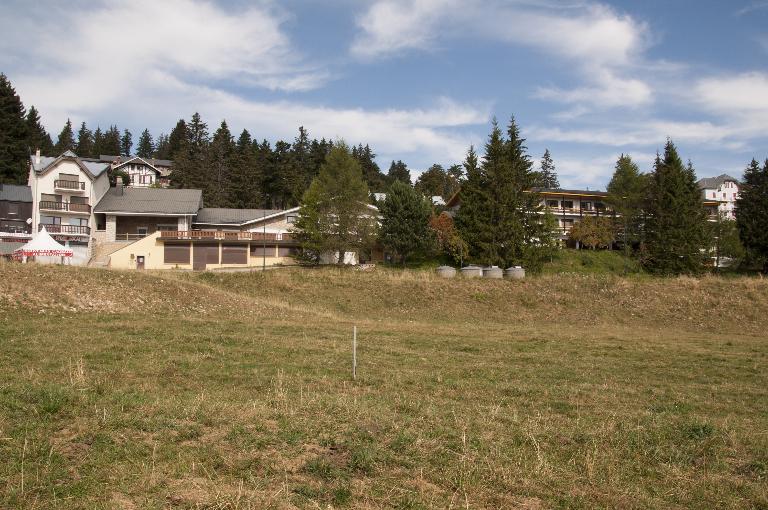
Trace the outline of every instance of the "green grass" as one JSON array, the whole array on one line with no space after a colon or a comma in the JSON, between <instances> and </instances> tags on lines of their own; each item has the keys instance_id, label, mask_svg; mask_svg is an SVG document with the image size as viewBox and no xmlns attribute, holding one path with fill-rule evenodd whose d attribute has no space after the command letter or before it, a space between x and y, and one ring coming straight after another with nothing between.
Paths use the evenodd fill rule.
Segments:
<instances>
[{"instance_id":1,"label":"green grass","mask_svg":"<svg viewBox=\"0 0 768 510\"><path fill-rule=\"evenodd\" d=\"M587 250L563 249L558 251L551 261L545 264L543 270L543 274L575 273L586 274L611 274L618 275L637 274L642 272L642 268L636 259L625 257L622 252L614 250Z\"/></svg>"},{"instance_id":2,"label":"green grass","mask_svg":"<svg viewBox=\"0 0 768 510\"><path fill-rule=\"evenodd\" d=\"M603 275L544 276L519 282L436 279L427 273L394 271L289 270L255 274L144 274L0 265L0 508L514 508L768 508L768 345L766 341L768 282L746 279L625 279ZM350 378L351 325L359 329L358 380ZM98 297L83 301L71 287Z\"/></svg>"}]
</instances>

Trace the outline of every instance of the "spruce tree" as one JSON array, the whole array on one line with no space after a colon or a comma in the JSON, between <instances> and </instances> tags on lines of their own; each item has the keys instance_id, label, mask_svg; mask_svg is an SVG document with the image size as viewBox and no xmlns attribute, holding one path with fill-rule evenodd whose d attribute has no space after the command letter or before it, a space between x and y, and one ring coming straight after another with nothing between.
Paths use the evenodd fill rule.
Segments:
<instances>
[{"instance_id":1,"label":"spruce tree","mask_svg":"<svg viewBox=\"0 0 768 510\"><path fill-rule=\"evenodd\" d=\"M764 273L768 273L768 158L761 169L757 161L753 159L745 171L743 181L740 185L738 197L736 201L736 220L740 238L751 259L761 264Z\"/></svg>"},{"instance_id":2,"label":"spruce tree","mask_svg":"<svg viewBox=\"0 0 768 510\"><path fill-rule=\"evenodd\" d=\"M329 253L335 256L338 264L343 264L346 252L356 252L361 255L370 250L376 235L376 219L366 205L369 197L368 187L363 179L361 166L344 142L339 142L334 145L320 171L304 195L295 227L296 234L304 254L304 260L319 261L321 256Z\"/></svg>"},{"instance_id":3,"label":"spruce tree","mask_svg":"<svg viewBox=\"0 0 768 510\"><path fill-rule=\"evenodd\" d=\"M379 238L384 246L390 250L398 257L401 264L405 265L407 258L413 254L426 253L433 244L432 233L429 227L429 222L432 210L430 201L408 184L399 180L395 180L389 189L386 198L380 206L380 213L382 217Z\"/></svg>"},{"instance_id":4,"label":"spruce tree","mask_svg":"<svg viewBox=\"0 0 768 510\"><path fill-rule=\"evenodd\" d=\"M629 256L632 246L641 242L643 208L646 199L648 188L648 176L642 174L629 155L621 154L616 163L614 172L607 188L608 194L607 202L611 205L618 215L617 224L624 249L625 256Z\"/></svg>"},{"instance_id":5,"label":"spruce tree","mask_svg":"<svg viewBox=\"0 0 768 510\"><path fill-rule=\"evenodd\" d=\"M231 207L230 200L230 179L234 160L235 146L234 141L226 121L222 121L206 151L206 158L204 164L204 168L207 173L201 185L204 192L204 201L208 207Z\"/></svg>"},{"instance_id":6,"label":"spruce tree","mask_svg":"<svg viewBox=\"0 0 768 510\"><path fill-rule=\"evenodd\" d=\"M378 165L375 161L375 155L369 145L364 146L362 144L352 148L352 155L357 159L361 166L365 180L371 192L385 192L387 187L387 178L381 171Z\"/></svg>"},{"instance_id":7,"label":"spruce tree","mask_svg":"<svg viewBox=\"0 0 768 510\"><path fill-rule=\"evenodd\" d=\"M98 157L108 154L104 150L104 134L98 125L93 134L93 146L92 150L94 157Z\"/></svg>"},{"instance_id":8,"label":"spruce tree","mask_svg":"<svg viewBox=\"0 0 768 510\"><path fill-rule=\"evenodd\" d=\"M691 164L684 165L672 141L668 140L665 146L663 159L657 156L654 171L650 179L645 235L646 245L646 257L643 263L649 270L658 274L695 274L701 271L706 247L706 222L701 193L696 182L695 173Z\"/></svg>"},{"instance_id":9,"label":"spruce tree","mask_svg":"<svg viewBox=\"0 0 768 510\"><path fill-rule=\"evenodd\" d=\"M38 149L45 155L52 155L54 147L50 136L42 125L40 116L36 108L32 105L27 113L26 120L28 139L27 145L33 153Z\"/></svg>"},{"instance_id":10,"label":"spruce tree","mask_svg":"<svg viewBox=\"0 0 768 510\"><path fill-rule=\"evenodd\" d=\"M250 134L247 130L243 130L236 143L235 153L230 178L230 201L231 207L240 208L259 208L263 201L260 191L260 185L261 177L256 155L256 149Z\"/></svg>"},{"instance_id":11,"label":"spruce tree","mask_svg":"<svg viewBox=\"0 0 768 510\"><path fill-rule=\"evenodd\" d=\"M491 236L489 232L489 222L491 206L488 177L483 167L479 163L475 148L471 146L464 163L466 178L459 192L460 206L455 218L455 225L461 238L466 244L469 253L462 253L462 260L466 261L471 258L476 261L483 262L487 252L486 247ZM494 130L498 129L494 123Z\"/></svg>"},{"instance_id":12,"label":"spruce tree","mask_svg":"<svg viewBox=\"0 0 768 510\"><path fill-rule=\"evenodd\" d=\"M112 155L117 156L121 155L121 136L117 126L113 125L105 133L102 142L102 149L106 155Z\"/></svg>"},{"instance_id":13,"label":"spruce tree","mask_svg":"<svg viewBox=\"0 0 768 510\"><path fill-rule=\"evenodd\" d=\"M28 138L29 134L25 117L25 109L19 97L10 82L4 74L0 73L0 183L22 183L26 181L28 160L31 149L28 145Z\"/></svg>"},{"instance_id":14,"label":"spruce tree","mask_svg":"<svg viewBox=\"0 0 768 510\"><path fill-rule=\"evenodd\" d=\"M71 120L69 118L59 135L54 151L57 156L67 151L74 151L75 145L74 132L73 132Z\"/></svg>"},{"instance_id":15,"label":"spruce tree","mask_svg":"<svg viewBox=\"0 0 768 510\"><path fill-rule=\"evenodd\" d=\"M546 149L541 161L541 167L539 172L537 173L536 178L535 186L543 188L556 189L560 187L555 165L552 159L549 149Z\"/></svg>"},{"instance_id":16,"label":"spruce tree","mask_svg":"<svg viewBox=\"0 0 768 510\"><path fill-rule=\"evenodd\" d=\"M143 158L151 158L154 152L153 140L151 135L148 129L145 129L141 134L139 140L137 148L136 155Z\"/></svg>"},{"instance_id":17,"label":"spruce tree","mask_svg":"<svg viewBox=\"0 0 768 510\"><path fill-rule=\"evenodd\" d=\"M132 136L131 132L127 129L125 129L121 138L120 139L120 153L122 156L127 158L131 156L131 150L133 145Z\"/></svg>"},{"instance_id":18,"label":"spruce tree","mask_svg":"<svg viewBox=\"0 0 768 510\"><path fill-rule=\"evenodd\" d=\"M162 144L158 141L155 157L159 159L174 160L176 159L176 154L180 151L182 147L187 148L188 146L189 135L186 122L181 118L167 137L167 143Z\"/></svg>"},{"instance_id":19,"label":"spruce tree","mask_svg":"<svg viewBox=\"0 0 768 510\"><path fill-rule=\"evenodd\" d=\"M407 167L407 165L400 160L396 162L393 160L388 171L387 177L390 183L393 183L397 181L405 183L411 186L411 179L410 172Z\"/></svg>"},{"instance_id":20,"label":"spruce tree","mask_svg":"<svg viewBox=\"0 0 768 510\"><path fill-rule=\"evenodd\" d=\"M93 147L94 145L92 132L87 127L85 122L82 122L78 134L77 142L74 151L79 157L93 157Z\"/></svg>"}]
</instances>

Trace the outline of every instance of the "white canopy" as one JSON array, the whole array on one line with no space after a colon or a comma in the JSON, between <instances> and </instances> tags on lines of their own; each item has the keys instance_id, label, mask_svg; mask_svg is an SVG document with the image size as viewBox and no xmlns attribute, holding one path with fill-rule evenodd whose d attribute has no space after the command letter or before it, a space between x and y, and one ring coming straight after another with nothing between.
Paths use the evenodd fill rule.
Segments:
<instances>
[{"instance_id":1,"label":"white canopy","mask_svg":"<svg viewBox=\"0 0 768 510\"><path fill-rule=\"evenodd\" d=\"M48 256L73 257L73 250L65 247L52 238L48 233L43 226L33 239L14 251L14 258L21 259L22 257L43 256Z\"/></svg>"}]
</instances>

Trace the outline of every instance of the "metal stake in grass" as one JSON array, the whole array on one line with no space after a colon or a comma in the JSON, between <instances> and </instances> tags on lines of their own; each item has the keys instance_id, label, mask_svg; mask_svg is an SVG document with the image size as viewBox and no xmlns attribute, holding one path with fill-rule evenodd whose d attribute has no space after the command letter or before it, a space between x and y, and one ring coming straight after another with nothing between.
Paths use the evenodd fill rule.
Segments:
<instances>
[{"instance_id":1,"label":"metal stake in grass","mask_svg":"<svg viewBox=\"0 0 768 510\"><path fill-rule=\"evenodd\" d=\"M353 330L352 353L352 372L353 380L356 379L356 371L357 359L356 355L357 341L357 331L356 326L353 326Z\"/></svg>"}]
</instances>

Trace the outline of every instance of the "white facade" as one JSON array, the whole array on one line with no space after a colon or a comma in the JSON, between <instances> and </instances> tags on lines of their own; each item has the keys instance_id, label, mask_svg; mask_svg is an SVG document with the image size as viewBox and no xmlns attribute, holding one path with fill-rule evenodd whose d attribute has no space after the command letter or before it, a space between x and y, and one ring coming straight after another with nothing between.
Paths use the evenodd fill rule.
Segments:
<instances>
[{"instance_id":1,"label":"white facade","mask_svg":"<svg viewBox=\"0 0 768 510\"><path fill-rule=\"evenodd\" d=\"M148 187L159 184L159 179L162 172L143 159L136 157L114 167L115 170L120 170L126 172L130 178L130 186L135 187Z\"/></svg>"},{"instance_id":2,"label":"white facade","mask_svg":"<svg viewBox=\"0 0 768 510\"><path fill-rule=\"evenodd\" d=\"M724 174L718 177L699 180L699 186L702 191L704 200L718 202L718 212L725 217L732 220L735 219L735 203L738 197L739 185L737 180Z\"/></svg>"},{"instance_id":3,"label":"white facade","mask_svg":"<svg viewBox=\"0 0 768 510\"><path fill-rule=\"evenodd\" d=\"M33 198L32 227L33 236L44 225L53 238L75 251L71 264L86 265L90 257L91 239L91 229L95 229L95 217L92 208L109 189L107 169L109 165L85 162L69 151L57 158L40 157L39 153L32 157L28 181Z\"/></svg>"}]
</instances>

